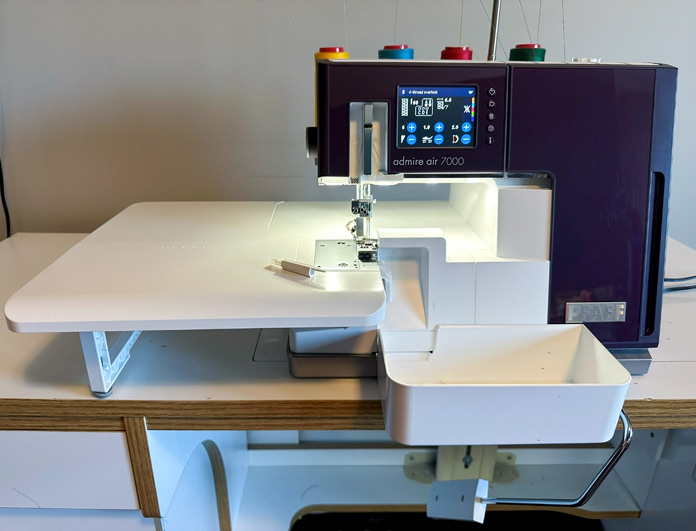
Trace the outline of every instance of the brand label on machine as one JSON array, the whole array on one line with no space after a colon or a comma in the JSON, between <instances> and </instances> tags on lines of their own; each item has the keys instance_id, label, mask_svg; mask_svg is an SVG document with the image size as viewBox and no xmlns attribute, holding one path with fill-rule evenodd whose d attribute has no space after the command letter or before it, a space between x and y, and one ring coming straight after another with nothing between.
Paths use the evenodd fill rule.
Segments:
<instances>
[{"instance_id":1,"label":"brand label on machine","mask_svg":"<svg viewBox=\"0 0 696 531\"><path fill-rule=\"evenodd\" d=\"M593 302L591 303L566 303L565 323L571 323L602 322L625 322L626 302Z\"/></svg>"}]
</instances>

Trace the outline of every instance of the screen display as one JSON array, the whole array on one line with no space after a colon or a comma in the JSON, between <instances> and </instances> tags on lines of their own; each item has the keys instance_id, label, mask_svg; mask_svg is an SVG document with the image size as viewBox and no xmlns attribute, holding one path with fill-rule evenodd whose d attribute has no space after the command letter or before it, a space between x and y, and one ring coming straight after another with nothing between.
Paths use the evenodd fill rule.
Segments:
<instances>
[{"instance_id":1,"label":"screen display","mask_svg":"<svg viewBox=\"0 0 696 531\"><path fill-rule=\"evenodd\" d=\"M477 86L399 86L397 97L397 148L472 148L476 146L476 110Z\"/></svg>"}]
</instances>

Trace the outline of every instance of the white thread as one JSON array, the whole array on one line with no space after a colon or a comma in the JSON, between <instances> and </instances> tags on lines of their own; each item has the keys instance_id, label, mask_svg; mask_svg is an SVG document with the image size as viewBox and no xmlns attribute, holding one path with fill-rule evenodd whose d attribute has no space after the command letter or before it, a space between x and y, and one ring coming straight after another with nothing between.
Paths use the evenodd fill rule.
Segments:
<instances>
[{"instance_id":1,"label":"white thread","mask_svg":"<svg viewBox=\"0 0 696 531\"><path fill-rule=\"evenodd\" d=\"M528 34L529 41L531 44L532 40L531 35L523 7L522 2L521 0L518 0L522 13L524 23Z\"/></svg>"}]
</instances>

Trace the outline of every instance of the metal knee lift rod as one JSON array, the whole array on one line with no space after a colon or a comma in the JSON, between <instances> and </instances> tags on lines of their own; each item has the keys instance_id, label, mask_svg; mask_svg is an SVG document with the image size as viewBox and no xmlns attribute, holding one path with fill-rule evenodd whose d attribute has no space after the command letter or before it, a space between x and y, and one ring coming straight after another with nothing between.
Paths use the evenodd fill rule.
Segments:
<instances>
[{"instance_id":1,"label":"metal knee lift rod","mask_svg":"<svg viewBox=\"0 0 696 531\"><path fill-rule=\"evenodd\" d=\"M623 425L622 440L607 461L602 467L583 493L575 499L545 499L523 498L482 498L480 503L487 504L526 505L561 507L578 507L583 505L589 500L609 474L627 449L631 441L633 434L632 424L623 409L619 415Z\"/></svg>"}]
</instances>

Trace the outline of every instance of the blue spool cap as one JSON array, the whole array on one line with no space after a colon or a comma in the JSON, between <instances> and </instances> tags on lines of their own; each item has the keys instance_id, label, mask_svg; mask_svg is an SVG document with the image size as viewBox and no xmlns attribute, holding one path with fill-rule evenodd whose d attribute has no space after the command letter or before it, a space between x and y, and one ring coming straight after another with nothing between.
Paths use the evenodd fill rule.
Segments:
<instances>
[{"instance_id":1,"label":"blue spool cap","mask_svg":"<svg viewBox=\"0 0 696 531\"><path fill-rule=\"evenodd\" d=\"M385 45L384 48L378 51L378 59L414 59L414 50L409 48L408 45Z\"/></svg>"}]
</instances>

